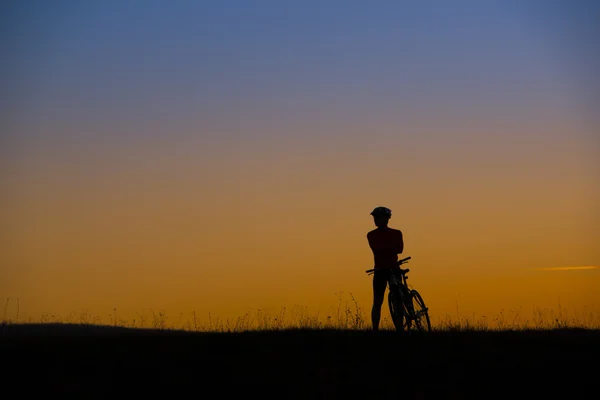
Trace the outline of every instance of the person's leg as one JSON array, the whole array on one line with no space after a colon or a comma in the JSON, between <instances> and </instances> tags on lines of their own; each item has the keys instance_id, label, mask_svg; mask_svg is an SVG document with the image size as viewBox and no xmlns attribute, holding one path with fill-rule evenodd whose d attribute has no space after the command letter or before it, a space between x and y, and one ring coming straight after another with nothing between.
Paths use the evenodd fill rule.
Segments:
<instances>
[{"instance_id":1,"label":"person's leg","mask_svg":"<svg viewBox=\"0 0 600 400\"><path fill-rule=\"evenodd\" d=\"M372 325L372 329L377 332L379 326L381 310L384 300L385 295L385 291L387 284L387 277L384 271L375 271L373 278L373 305L371 313Z\"/></svg>"}]
</instances>

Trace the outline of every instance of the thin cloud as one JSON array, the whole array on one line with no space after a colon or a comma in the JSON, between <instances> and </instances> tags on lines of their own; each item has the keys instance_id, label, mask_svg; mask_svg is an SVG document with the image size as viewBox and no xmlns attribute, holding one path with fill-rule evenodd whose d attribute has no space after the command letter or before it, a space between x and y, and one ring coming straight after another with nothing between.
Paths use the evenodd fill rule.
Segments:
<instances>
[{"instance_id":1,"label":"thin cloud","mask_svg":"<svg viewBox=\"0 0 600 400\"><path fill-rule=\"evenodd\" d=\"M554 267L538 268L534 268L535 270L544 271L566 271L581 270L585 270L600 269L600 266L566 266L564 267Z\"/></svg>"}]
</instances>

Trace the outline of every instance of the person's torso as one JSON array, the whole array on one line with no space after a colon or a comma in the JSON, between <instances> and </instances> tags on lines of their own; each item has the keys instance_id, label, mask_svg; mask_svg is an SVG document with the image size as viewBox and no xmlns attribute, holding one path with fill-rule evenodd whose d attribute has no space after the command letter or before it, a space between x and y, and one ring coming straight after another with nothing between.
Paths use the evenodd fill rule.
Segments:
<instances>
[{"instance_id":1,"label":"person's torso","mask_svg":"<svg viewBox=\"0 0 600 400\"><path fill-rule=\"evenodd\" d=\"M398 257L397 249L402 241L402 235L400 231L392 228L388 228L384 230L376 229L368 233L369 242L374 255L375 267L376 269L383 268L392 268L397 265Z\"/></svg>"}]
</instances>

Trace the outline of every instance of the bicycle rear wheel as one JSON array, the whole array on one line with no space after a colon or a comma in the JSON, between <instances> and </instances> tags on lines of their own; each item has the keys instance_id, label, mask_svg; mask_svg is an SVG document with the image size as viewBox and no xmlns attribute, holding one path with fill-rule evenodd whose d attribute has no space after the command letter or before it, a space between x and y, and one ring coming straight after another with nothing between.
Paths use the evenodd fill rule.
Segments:
<instances>
[{"instance_id":1,"label":"bicycle rear wheel","mask_svg":"<svg viewBox=\"0 0 600 400\"><path fill-rule=\"evenodd\" d=\"M391 317L394 325L397 332L402 332L404 328L405 317L404 312L404 308L402 304L402 298L400 293L397 288L390 288L388 295L388 304L390 312Z\"/></svg>"},{"instance_id":2,"label":"bicycle rear wheel","mask_svg":"<svg viewBox=\"0 0 600 400\"><path fill-rule=\"evenodd\" d=\"M412 306L414 313L414 328L421 332L431 332L431 328L430 319L428 313L428 309L425 304L420 294L415 290L411 291Z\"/></svg>"}]
</instances>

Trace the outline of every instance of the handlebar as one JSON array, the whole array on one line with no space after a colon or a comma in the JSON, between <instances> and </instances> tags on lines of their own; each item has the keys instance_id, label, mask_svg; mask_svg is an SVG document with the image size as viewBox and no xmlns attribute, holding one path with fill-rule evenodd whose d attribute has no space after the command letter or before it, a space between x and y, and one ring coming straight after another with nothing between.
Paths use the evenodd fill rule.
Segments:
<instances>
[{"instance_id":1,"label":"handlebar","mask_svg":"<svg viewBox=\"0 0 600 400\"><path fill-rule=\"evenodd\" d=\"M411 259L410 255L409 257L407 257L398 261L397 264L397 265L401 265L407 262ZM368 274L372 273L376 270L374 269L370 269L365 271ZM402 270L401 268L401 272L404 274L410 271L409 270L409 269Z\"/></svg>"}]
</instances>

